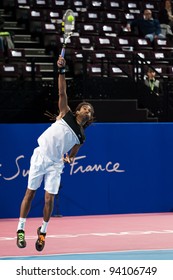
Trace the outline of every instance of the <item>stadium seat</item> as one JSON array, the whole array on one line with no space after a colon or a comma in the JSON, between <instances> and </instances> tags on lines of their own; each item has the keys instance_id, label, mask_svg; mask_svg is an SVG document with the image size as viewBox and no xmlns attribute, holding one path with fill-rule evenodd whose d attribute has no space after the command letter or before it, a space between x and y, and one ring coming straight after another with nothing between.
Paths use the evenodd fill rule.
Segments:
<instances>
[{"instance_id":1,"label":"stadium seat","mask_svg":"<svg viewBox=\"0 0 173 280\"><path fill-rule=\"evenodd\" d=\"M70 0L69 3L70 8L74 11L79 12L86 12L87 10L87 1L85 0L80 0L76 1Z\"/></svg>"},{"instance_id":2,"label":"stadium seat","mask_svg":"<svg viewBox=\"0 0 173 280\"><path fill-rule=\"evenodd\" d=\"M141 7L142 9L141 2L142 1L138 1L132 0L130 1L124 1L123 6L123 8L125 12L130 12L128 13L138 11L142 12L141 11Z\"/></svg>"},{"instance_id":3,"label":"stadium seat","mask_svg":"<svg viewBox=\"0 0 173 280\"><path fill-rule=\"evenodd\" d=\"M107 77L107 63L106 66L101 64L87 64L87 75L90 77Z\"/></svg>"},{"instance_id":4,"label":"stadium seat","mask_svg":"<svg viewBox=\"0 0 173 280\"><path fill-rule=\"evenodd\" d=\"M91 0L87 2L87 10L92 11L103 11L104 9L104 0Z\"/></svg>"},{"instance_id":5,"label":"stadium seat","mask_svg":"<svg viewBox=\"0 0 173 280\"><path fill-rule=\"evenodd\" d=\"M26 8L30 7L30 1L28 0L16 0L14 1L15 3L15 7L18 8L19 6L22 7L28 7Z\"/></svg>"},{"instance_id":6,"label":"stadium seat","mask_svg":"<svg viewBox=\"0 0 173 280\"><path fill-rule=\"evenodd\" d=\"M132 63L133 59L133 52L129 51L115 50L110 51L107 55L107 56L109 60L110 61L114 63L121 64L127 64Z\"/></svg>"},{"instance_id":7,"label":"stadium seat","mask_svg":"<svg viewBox=\"0 0 173 280\"><path fill-rule=\"evenodd\" d=\"M33 66L30 64L25 64L24 66L23 64L22 73L22 79L26 81L41 81L42 77L40 69L40 66L38 65L33 65Z\"/></svg>"},{"instance_id":8,"label":"stadium seat","mask_svg":"<svg viewBox=\"0 0 173 280\"><path fill-rule=\"evenodd\" d=\"M89 56L88 56L91 63L97 64L101 64L103 62L107 62L109 60L108 55L109 51L108 53L106 50L97 50L90 52Z\"/></svg>"},{"instance_id":9,"label":"stadium seat","mask_svg":"<svg viewBox=\"0 0 173 280\"><path fill-rule=\"evenodd\" d=\"M103 13L102 14L102 18L104 23L112 22L113 24L117 23L121 23L122 25L122 19L124 16L124 12L122 12L114 10L109 10L111 11L106 11Z\"/></svg>"},{"instance_id":10,"label":"stadium seat","mask_svg":"<svg viewBox=\"0 0 173 280\"><path fill-rule=\"evenodd\" d=\"M97 11L89 11L85 12L83 16L83 20L85 23L89 23L94 22L94 23L98 22L102 22L103 21L102 14L101 12L96 10Z\"/></svg>"},{"instance_id":11,"label":"stadium seat","mask_svg":"<svg viewBox=\"0 0 173 280\"><path fill-rule=\"evenodd\" d=\"M155 38L154 41L154 49L155 51L162 50L173 51L173 46L172 41L171 41L168 39L163 39Z\"/></svg>"},{"instance_id":12,"label":"stadium seat","mask_svg":"<svg viewBox=\"0 0 173 280\"><path fill-rule=\"evenodd\" d=\"M119 0L106 0L104 4L104 6L105 10L114 11L112 10L118 11L118 10L122 11L123 9L123 1Z\"/></svg>"},{"instance_id":13,"label":"stadium seat","mask_svg":"<svg viewBox=\"0 0 173 280\"><path fill-rule=\"evenodd\" d=\"M114 37L100 36L94 36L93 39L94 45L94 49L97 50L104 49L104 50L108 49L106 50L111 49L109 50L115 49L115 39Z\"/></svg>"},{"instance_id":14,"label":"stadium seat","mask_svg":"<svg viewBox=\"0 0 173 280\"><path fill-rule=\"evenodd\" d=\"M8 49L8 58L10 62L26 62L27 60L25 56L25 49L20 49L14 48L16 49Z\"/></svg>"},{"instance_id":15,"label":"stadium seat","mask_svg":"<svg viewBox=\"0 0 173 280\"><path fill-rule=\"evenodd\" d=\"M38 0L32 0L32 4L30 3L31 6L35 9L46 8L46 9L50 7L50 3L49 0L40 0L42 1Z\"/></svg>"},{"instance_id":16,"label":"stadium seat","mask_svg":"<svg viewBox=\"0 0 173 280\"><path fill-rule=\"evenodd\" d=\"M83 23L79 22L81 23L76 23L75 30L75 31L79 33L80 36L91 35L98 35L98 33L97 24L92 22L91 23L87 22L89 23Z\"/></svg>"},{"instance_id":17,"label":"stadium seat","mask_svg":"<svg viewBox=\"0 0 173 280\"><path fill-rule=\"evenodd\" d=\"M16 80L15 81L20 79L20 75L19 68L17 64L7 63L9 64L0 63L0 79L3 81L12 81Z\"/></svg>"},{"instance_id":18,"label":"stadium seat","mask_svg":"<svg viewBox=\"0 0 173 280\"><path fill-rule=\"evenodd\" d=\"M109 22L107 23L99 23L98 26L98 34L101 36L114 36L114 37L118 36L121 32L122 28L122 24L120 23L115 23Z\"/></svg>"},{"instance_id":19,"label":"stadium seat","mask_svg":"<svg viewBox=\"0 0 173 280\"><path fill-rule=\"evenodd\" d=\"M143 10L146 9L148 9L152 11L153 12L158 12L160 7L160 5L159 1L150 0L152 1L149 0L145 0L147 1L142 1L141 4Z\"/></svg>"},{"instance_id":20,"label":"stadium seat","mask_svg":"<svg viewBox=\"0 0 173 280\"><path fill-rule=\"evenodd\" d=\"M49 0L49 4L50 6L54 11L59 10L65 11L66 10L69 8L69 2L65 0Z\"/></svg>"},{"instance_id":21,"label":"stadium seat","mask_svg":"<svg viewBox=\"0 0 173 280\"><path fill-rule=\"evenodd\" d=\"M29 30L31 34L38 34L42 32L42 25L44 22L44 18L43 11L41 10L35 10L31 9L30 11L29 18Z\"/></svg>"},{"instance_id":22,"label":"stadium seat","mask_svg":"<svg viewBox=\"0 0 173 280\"><path fill-rule=\"evenodd\" d=\"M129 76L132 77L132 67L129 65L120 64L118 65L112 65L112 63L109 67L109 76L113 78L119 78L117 77L121 78L119 77L124 78L129 78Z\"/></svg>"},{"instance_id":23,"label":"stadium seat","mask_svg":"<svg viewBox=\"0 0 173 280\"><path fill-rule=\"evenodd\" d=\"M63 14L62 10L57 10L47 9L45 10L44 11L44 12L46 16L46 22L55 23L61 23L62 21Z\"/></svg>"},{"instance_id":24,"label":"stadium seat","mask_svg":"<svg viewBox=\"0 0 173 280\"><path fill-rule=\"evenodd\" d=\"M156 64L170 64L170 63L172 60L172 55L170 51L168 50L169 51L165 50L158 50L156 51L151 51L150 53L152 62Z\"/></svg>"},{"instance_id":25,"label":"stadium seat","mask_svg":"<svg viewBox=\"0 0 173 280\"><path fill-rule=\"evenodd\" d=\"M134 38L134 48L136 51L147 50L153 50L153 47L150 40L149 39L141 38L136 38L138 37Z\"/></svg>"},{"instance_id":26,"label":"stadium seat","mask_svg":"<svg viewBox=\"0 0 173 280\"><path fill-rule=\"evenodd\" d=\"M77 50L94 50L93 39L93 37L91 36L73 36L70 38L71 42L71 43L68 44L68 48L71 48Z\"/></svg>"},{"instance_id":27,"label":"stadium seat","mask_svg":"<svg viewBox=\"0 0 173 280\"><path fill-rule=\"evenodd\" d=\"M139 51L135 51L134 54L140 57L145 60L150 60L152 58L151 53L153 51L149 50L137 50Z\"/></svg>"},{"instance_id":28,"label":"stadium seat","mask_svg":"<svg viewBox=\"0 0 173 280\"><path fill-rule=\"evenodd\" d=\"M133 51L134 47L134 38L129 36L130 37L126 36L124 37L116 37L115 40L115 48L116 50L129 51Z\"/></svg>"}]
</instances>

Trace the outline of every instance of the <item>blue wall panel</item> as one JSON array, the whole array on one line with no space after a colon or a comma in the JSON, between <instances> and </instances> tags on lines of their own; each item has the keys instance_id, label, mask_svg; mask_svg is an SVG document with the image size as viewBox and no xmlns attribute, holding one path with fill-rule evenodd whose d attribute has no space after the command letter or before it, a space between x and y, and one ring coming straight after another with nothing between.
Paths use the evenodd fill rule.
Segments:
<instances>
[{"instance_id":1,"label":"blue wall panel","mask_svg":"<svg viewBox=\"0 0 173 280\"><path fill-rule=\"evenodd\" d=\"M63 215L82 215L124 213L169 212L173 210L173 123L95 123L86 130L87 140L81 149L75 160L74 164L66 166L62 175L62 186L58 197L60 213ZM9 218L18 217L20 204L26 189L30 158L33 150L37 145L37 138L40 134L50 124L0 124L1 135L0 140L0 195L1 199L0 208L0 218ZM44 195L43 185L38 191L32 205L32 209L29 216L33 217L42 215ZM55 204L54 214L56 214L56 202Z\"/></svg>"}]
</instances>

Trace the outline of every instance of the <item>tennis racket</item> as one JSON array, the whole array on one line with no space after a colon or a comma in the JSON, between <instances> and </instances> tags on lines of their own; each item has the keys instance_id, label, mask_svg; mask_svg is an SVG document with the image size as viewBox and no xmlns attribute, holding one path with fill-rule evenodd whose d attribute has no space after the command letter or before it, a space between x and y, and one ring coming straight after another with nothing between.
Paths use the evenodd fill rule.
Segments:
<instances>
[{"instance_id":1,"label":"tennis racket","mask_svg":"<svg viewBox=\"0 0 173 280\"><path fill-rule=\"evenodd\" d=\"M64 57L65 55L65 51L66 45L69 39L72 35L75 28L75 19L74 12L70 9L68 9L63 16L62 23L63 40L63 46L61 52L61 56Z\"/></svg>"}]
</instances>

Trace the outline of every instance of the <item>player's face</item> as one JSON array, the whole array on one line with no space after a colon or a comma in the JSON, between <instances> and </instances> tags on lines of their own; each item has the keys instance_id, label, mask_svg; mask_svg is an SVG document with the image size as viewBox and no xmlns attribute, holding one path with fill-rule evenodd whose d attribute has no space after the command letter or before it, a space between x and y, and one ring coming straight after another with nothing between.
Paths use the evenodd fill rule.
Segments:
<instances>
[{"instance_id":1,"label":"player's face","mask_svg":"<svg viewBox=\"0 0 173 280\"><path fill-rule=\"evenodd\" d=\"M90 106L88 105L84 105L80 108L79 113L80 117L84 120L87 121L91 119L92 115L92 110Z\"/></svg>"}]
</instances>

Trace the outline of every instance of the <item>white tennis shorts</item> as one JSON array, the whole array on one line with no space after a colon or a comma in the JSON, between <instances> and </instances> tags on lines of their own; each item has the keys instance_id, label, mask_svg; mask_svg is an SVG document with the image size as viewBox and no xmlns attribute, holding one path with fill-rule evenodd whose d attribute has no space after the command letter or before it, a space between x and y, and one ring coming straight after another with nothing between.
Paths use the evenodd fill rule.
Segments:
<instances>
[{"instance_id":1,"label":"white tennis shorts","mask_svg":"<svg viewBox=\"0 0 173 280\"><path fill-rule=\"evenodd\" d=\"M57 194L59 189L62 170L63 172L64 165L63 161L59 163L54 162L40 153L40 149L38 146L34 151L30 161L30 167L28 181L28 188L32 190L36 190L40 187L43 180L44 180L44 190L45 190L49 193L53 194Z\"/></svg>"}]
</instances>

